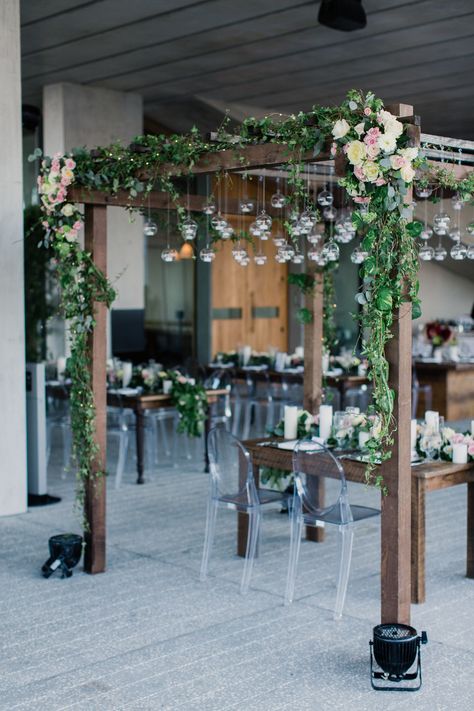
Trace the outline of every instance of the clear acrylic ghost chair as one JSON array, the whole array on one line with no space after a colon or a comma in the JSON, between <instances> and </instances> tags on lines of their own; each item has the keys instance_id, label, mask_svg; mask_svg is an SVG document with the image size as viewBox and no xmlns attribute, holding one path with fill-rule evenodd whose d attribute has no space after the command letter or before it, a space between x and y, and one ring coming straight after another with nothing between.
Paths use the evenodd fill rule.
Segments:
<instances>
[{"instance_id":1,"label":"clear acrylic ghost chair","mask_svg":"<svg viewBox=\"0 0 474 711\"><path fill-rule=\"evenodd\" d=\"M302 378L291 374L282 373L280 382L272 383L272 396L275 415L278 421L284 417L284 409L285 405L296 405L302 408L303 404L304 395Z\"/></svg>"},{"instance_id":2,"label":"clear acrylic ghost chair","mask_svg":"<svg viewBox=\"0 0 474 711\"><path fill-rule=\"evenodd\" d=\"M303 526L315 526L319 523L338 526L341 536L341 549L334 618L339 619L342 615L346 594L351 562L354 523L380 514L379 510L363 506L351 506L349 502L347 486L343 467L327 448L308 437L297 442L293 456L294 493L291 511L291 531L290 552L285 597L285 604L290 604L293 600ZM328 506L323 500L318 501L318 493L325 490L325 483L330 492L334 489L334 483L337 485L337 493Z\"/></svg>"},{"instance_id":3,"label":"clear acrylic ghost chair","mask_svg":"<svg viewBox=\"0 0 474 711\"><path fill-rule=\"evenodd\" d=\"M107 410L107 438L117 439L118 443L118 449L117 462L115 470L115 489L120 488L127 458L129 443L130 432L129 427L129 418L126 410L121 407L109 407Z\"/></svg>"},{"instance_id":4,"label":"clear acrylic ghost chair","mask_svg":"<svg viewBox=\"0 0 474 711\"><path fill-rule=\"evenodd\" d=\"M416 371L413 367L412 372L412 419L415 419L418 407L419 397L420 393L422 394L423 398L424 411L431 410L432 404L432 386L429 384L420 385Z\"/></svg>"},{"instance_id":5,"label":"clear acrylic ghost chair","mask_svg":"<svg viewBox=\"0 0 474 711\"><path fill-rule=\"evenodd\" d=\"M265 372L247 371L244 380L237 378L234 382L234 393L235 397L233 434L240 435L243 440L249 438L252 425L254 430L254 436L263 436L275 422L275 411L269 375ZM242 427L239 425L242 417Z\"/></svg>"},{"instance_id":6,"label":"clear acrylic ghost chair","mask_svg":"<svg viewBox=\"0 0 474 711\"><path fill-rule=\"evenodd\" d=\"M209 415L211 428L212 428L222 423L228 431L230 429L232 414L231 405L232 375L226 370L214 370L204 382L204 387L208 390L226 390L225 394L219 396L217 400L210 405Z\"/></svg>"},{"instance_id":7,"label":"clear acrylic ghost chair","mask_svg":"<svg viewBox=\"0 0 474 711\"><path fill-rule=\"evenodd\" d=\"M46 433L47 449L46 454L47 466L49 463L52 446L53 430L59 430L61 434L62 440L63 465L61 474L62 478L66 478L66 474L71 462L72 446L72 434L70 418L69 395L67 388L64 386L60 386L57 397L48 395L46 403L47 405L47 420Z\"/></svg>"},{"instance_id":8,"label":"clear acrylic ghost chair","mask_svg":"<svg viewBox=\"0 0 474 711\"><path fill-rule=\"evenodd\" d=\"M281 503L286 497L282 493L265 489L257 489L253 474L250 456L243 444L223 427L223 425L211 430L208 437L208 446L210 466L210 484L204 547L201 567L200 578L203 582L207 577L210 556L214 540L217 512L220 507L248 514L248 532L245 561L240 590L243 595L248 591L256 550L260 526L262 508L268 504Z\"/></svg>"},{"instance_id":9,"label":"clear acrylic ghost chair","mask_svg":"<svg viewBox=\"0 0 474 711\"><path fill-rule=\"evenodd\" d=\"M347 389L344 394L343 401L343 407L358 407L361 412L366 412L372 400L372 387L365 384L360 385L362 386Z\"/></svg>"}]
</instances>

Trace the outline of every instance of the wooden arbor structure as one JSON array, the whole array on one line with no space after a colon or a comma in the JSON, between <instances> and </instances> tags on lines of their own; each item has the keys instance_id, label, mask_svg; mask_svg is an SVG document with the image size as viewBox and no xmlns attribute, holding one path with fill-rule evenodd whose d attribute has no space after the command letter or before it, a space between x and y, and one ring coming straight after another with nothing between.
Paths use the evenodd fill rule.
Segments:
<instances>
[{"instance_id":1,"label":"wooden arbor structure","mask_svg":"<svg viewBox=\"0 0 474 711\"><path fill-rule=\"evenodd\" d=\"M389 343L386 354L390 369L390 386L396 393L394 416L396 428L392 457L382 465L384 482L389 492L382 500L381 584L381 622L409 623L411 592L410 570L411 550L411 475L410 452L411 386L411 304L405 302L394 314L393 337ZM107 231L106 214L107 206L143 207L143 199L131 199L125 191L112 196L98 191L90 191L75 187L68 193L68 200L85 205L85 246L99 269L106 273L107 263ZM96 413L96 438L99 451L91 473L105 471L106 453L106 305L95 303L96 325L90 340L92 383ZM316 279L316 287L306 306L313 311L313 321L305 326L304 348L305 352L304 394L306 410L314 411L320 405L322 378L323 297L321 280ZM287 162L290 154L287 146L272 144L249 146L239 150L239 157L233 149L206 154L193 168L193 174L214 173L218 171L240 171L280 165ZM85 512L90 527L86 534L85 571L93 574L103 572L106 564L106 488L104 479L91 476L86 483ZM419 127L413 124L413 106L400 104L388 107L389 111L409 124L409 131L414 145L419 145ZM168 194L161 192L151 192L146 204L155 209L165 209L169 203ZM310 153L297 158L312 163L330 159L329 152L324 152L315 157ZM201 210L203 196L190 196L188 204L191 210ZM163 171L170 175L180 173L175 166L164 166Z\"/></svg>"}]
</instances>

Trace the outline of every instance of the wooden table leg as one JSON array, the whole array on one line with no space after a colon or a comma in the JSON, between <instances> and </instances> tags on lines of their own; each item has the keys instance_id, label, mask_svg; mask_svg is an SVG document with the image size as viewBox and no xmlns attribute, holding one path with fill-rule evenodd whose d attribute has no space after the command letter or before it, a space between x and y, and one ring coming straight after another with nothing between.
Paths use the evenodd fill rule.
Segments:
<instances>
[{"instance_id":1,"label":"wooden table leg","mask_svg":"<svg viewBox=\"0 0 474 711\"><path fill-rule=\"evenodd\" d=\"M324 477L309 476L307 479L307 488L311 495L312 500L320 507L324 507L325 487ZM306 539L315 542L324 542L325 536L325 529L322 527L306 526L305 529Z\"/></svg>"},{"instance_id":2,"label":"wooden table leg","mask_svg":"<svg viewBox=\"0 0 474 711\"><path fill-rule=\"evenodd\" d=\"M425 602L426 595L425 584L425 481L414 476L412 479L412 499L411 524L411 603L418 604Z\"/></svg>"},{"instance_id":3,"label":"wooden table leg","mask_svg":"<svg viewBox=\"0 0 474 711\"><path fill-rule=\"evenodd\" d=\"M145 428L145 414L143 410L135 410L136 422L136 444L137 466L137 484L144 484L144 450Z\"/></svg>"},{"instance_id":4,"label":"wooden table leg","mask_svg":"<svg viewBox=\"0 0 474 711\"><path fill-rule=\"evenodd\" d=\"M474 482L468 482L467 487L467 554L466 577L470 578L474 578Z\"/></svg>"}]
</instances>

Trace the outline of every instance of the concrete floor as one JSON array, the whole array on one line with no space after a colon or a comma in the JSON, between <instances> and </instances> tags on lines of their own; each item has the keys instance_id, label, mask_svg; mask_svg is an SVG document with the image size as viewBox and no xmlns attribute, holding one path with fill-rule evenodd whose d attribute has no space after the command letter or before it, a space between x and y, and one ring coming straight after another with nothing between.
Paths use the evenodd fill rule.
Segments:
<instances>
[{"instance_id":1,"label":"concrete floor","mask_svg":"<svg viewBox=\"0 0 474 711\"><path fill-rule=\"evenodd\" d=\"M204 529L207 483L198 449L190 462L184 458L178 467L159 466L143 487L135 486L132 455L121 490L108 489L108 571L104 574L90 577L77 568L71 579L41 578L40 568L47 556L47 537L59 532L81 530L72 510L73 475L60 477L60 451L53 450L49 492L64 497L60 504L31 510L25 515L0 519L0 615L1 622L0 709L51 711L62 709L223 711L229 709L255 711L362 709L469 709L474 705L474 582L463 577L465 562L465 486L427 495L427 603L413 608L413 625L428 632L429 644L423 648L424 685L418 694L381 694L371 690L369 680L368 642L379 615L379 519L361 525L356 534L353 561L345 613L341 622L335 623L330 612L334 600L338 532L329 531L325 546L303 542L295 604L286 609L282 604L289 542L289 519L275 510L265 517L260 556L248 596L238 594L242 563L235 555L235 514L223 511L218 522L218 539L208 582L201 584L198 577ZM351 499L377 504L377 493L354 485Z\"/></svg>"}]
</instances>

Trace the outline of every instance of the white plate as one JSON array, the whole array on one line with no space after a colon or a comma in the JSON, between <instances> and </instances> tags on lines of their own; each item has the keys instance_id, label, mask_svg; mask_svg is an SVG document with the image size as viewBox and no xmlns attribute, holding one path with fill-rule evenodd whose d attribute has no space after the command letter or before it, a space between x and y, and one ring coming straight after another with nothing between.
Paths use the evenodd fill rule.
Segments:
<instances>
[{"instance_id":1,"label":"white plate","mask_svg":"<svg viewBox=\"0 0 474 711\"><path fill-rule=\"evenodd\" d=\"M313 442L306 442L302 443L300 447L300 451L309 451L319 449L318 444L324 444L324 441L320 438L314 438ZM293 451L296 445L299 440L288 440L278 444L278 448L285 450Z\"/></svg>"}]
</instances>

